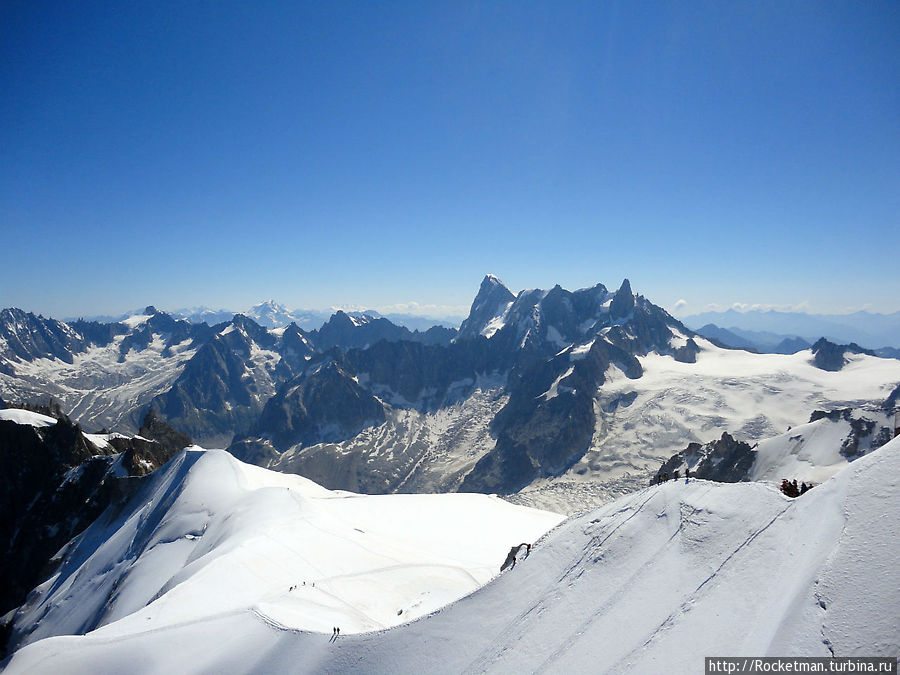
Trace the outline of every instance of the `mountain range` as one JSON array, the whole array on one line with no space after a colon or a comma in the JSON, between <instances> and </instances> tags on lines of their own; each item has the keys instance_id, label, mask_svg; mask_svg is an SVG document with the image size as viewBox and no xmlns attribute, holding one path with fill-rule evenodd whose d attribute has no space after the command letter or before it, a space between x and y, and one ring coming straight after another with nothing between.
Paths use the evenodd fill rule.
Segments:
<instances>
[{"instance_id":1,"label":"mountain range","mask_svg":"<svg viewBox=\"0 0 900 675\"><path fill-rule=\"evenodd\" d=\"M309 477L327 487L371 493L470 491L508 493L523 503L572 512L642 486L659 463L692 442L707 443L725 431L751 443L806 421L813 410L881 403L900 378L900 362L879 359L853 345L843 347L824 341L791 355L762 357L715 346L623 283L613 292L601 284L582 290L524 290L514 295L496 276L487 275L458 331L440 327L413 332L382 317L337 312L317 330L304 330L295 323L272 330L241 314L213 326L172 317L151 307L118 323L60 322L13 309L0 312L0 394L7 401L45 402L49 396L86 428L135 432L147 409L206 447L226 447L241 460Z\"/></svg>"},{"instance_id":2,"label":"mountain range","mask_svg":"<svg viewBox=\"0 0 900 675\"><path fill-rule=\"evenodd\" d=\"M875 570L892 552L876 539L869 511L893 502L900 362L854 344L838 344L821 338L779 354L727 343L739 335L706 326L698 334L633 290L627 278L617 287L510 291L496 276L486 275L460 328L411 329L370 313L335 312L314 331L282 320L272 306L255 318L240 314L212 324L175 317L151 306L120 320L62 322L13 308L0 311L0 546L0 569L5 579L0 637L14 653L3 665L13 672L53 669L58 653L76 670L117 669L131 645L153 656L147 668L219 669L220 661L200 656L210 631L241 645L261 644L267 658L244 669L282 669L302 645L306 670L345 670L365 655L376 669L426 667L385 628L435 644L436 635L466 635L478 653L447 653L444 661L482 672L508 664L510 646L528 640L526 663L579 670L596 650L553 637L565 620L578 621L577 636L629 624L619 649L603 651L608 667L641 671L673 653L670 634L737 635L743 625L758 626L741 645L769 649L798 639L810 655L882 641L893 625L889 579L873 598L843 582L851 568ZM784 569L795 557L778 549L803 540L803 572L724 624L715 608L745 596L761 568ZM785 477L818 486L794 505L774 488ZM320 649L329 625L345 627L347 642L330 641L347 659ZM656 484L689 468L691 483ZM158 640L181 646L180 654L158 655ZM854 615L850 600L866 596L866 613ZM459 623L481 626L490 639L470 635ZM585 513L543 536L563 515ZM516 507L485 495L413 493L499 493ZM699 611L688 618L677 609L686 603ZM623 593L604 591L612 577ZM777 623L777 638L759 631ZM509 611L511 585L520 590ZM853 623L852 637L836 627Z\"/></svg>"},{"instance_id":3,"label":"mountain range","mask_svg":"<svg viewBox=\"0 0 900 675\"><path fill-rule=\"evenodd\" d=\"M301 309L289 310L285 305L269 299L242 311L209 308L204 306L174 309L168 312L173 318L187 320L193 323L205 323L213 325L229 321L235 314L241 314L253 320L260 325L269 329L281 328L293 323L306 330L320 329L338 309ZM397 325L413 330L425 331L433 326L441 326L447 328L455 328L460 322L456 316L433 316L403 313L390 313L383 315L376 311L370 309L359 311L340 310L355 318L385 318ZM135 310L121 315L102 315L87 317L87 320L103 323L118 323L143 311Z\"/></svg>"},{"instance_id":4,"label":"mountain range","mask_svg":"<svg viewBox=\"0 0 900 675\"><path fill-rule=\"evenodd\" d=\"M872 350L884 347L900 348L900 312L882 314L863 311L846 314L815 314L769 310L753 310L742 312L730 309L723 312L706 312L684 317L682 322L696 330L710 323L750 340L756 346L766 349L773 347L787 337L799 337L811 344L821 337L837 343L855 342Z\"/></svg>"}]
</instances>

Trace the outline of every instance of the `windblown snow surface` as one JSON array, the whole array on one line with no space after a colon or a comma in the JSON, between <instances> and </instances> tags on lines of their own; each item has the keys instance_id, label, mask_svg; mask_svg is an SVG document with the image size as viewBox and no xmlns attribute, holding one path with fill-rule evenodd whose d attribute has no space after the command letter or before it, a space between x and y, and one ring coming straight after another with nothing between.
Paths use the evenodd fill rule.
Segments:
<instances>
[{"instance_id":1,"label":"windblown snow surface","mask_svg":"<svg viewBox=\"0 0 900 675\"><path fill-rule=\"evenodd\" d=\"M25 410L12 408L0 410L0 420L12 421L18 424L27 425L39 428L55 425L58 421L54 418L43 414Z\"/></svg>"},{"instance_id":2,"label":"windblown snow surface","mask_svg":"<svg viewBox=\"0 0 900 675\"><path fill-rule=\"evenodd\" d=\"M415 672L570 672L625 673L701 672L704 656L739 655L896 655L900 650L900 574L896 565L900 535L900 440L895 440L850 465L797 500L790 500L766 484L673 481L641 490L562 524L537 543L529 556L472 595L418 620L389 629L342 636L332 644L329 634L299 628L286 617L237 599L252 576L283 574L278 589L295 577L263 562L272 556L261 526L258 540L243 542L256 563L230 564L224 556L212 557L229 568L196 580L190 598L177 598L179 578L167 583L168 594L135 613L84 636L55 637L35 642L14 654L7 667L9 673L38 672L355 672L378 673ZM237 530L244 509L239 509L191 546L211 546L204 539L223 541L223 529ZM61 576L43 588L45 603L53 583L65 597ZM278 590L280 608L289 615L291 602ZM194 566L193 577L203 572L203 557L195 558ZM335 504L362 500L332 496ZM84 585L95 572L80 572ZM335 564L349 564L348 558L332 558ZM120 584L120 593L127 591L127 575ZM346 556L367 553L360 546ZM297 557L313 547L299 546ZM329 611L326 600L315 611ZM323 624L337 623L329 613ZM125 561L119 551L111 559Z\"/></svg>"},{"instance_id":3,"label":"windblown snow surface","mask_svg":"<svg viewBox=\"0 0 900 675\"><path fill-rule=\"evenodd\" d=\"M564 518L559 515L512 505L495 497L476 494L370 496L330 491L304 478L246 465L220 449L207 451L194 447L170 461L118 512L111 508L68 547L60 570L33 593L15 618L14 639L28 642L51 635L88 632L102 626L101 634L123 636L246 610L274 625L331 634L332 626L340 626L343 634L391 627L433 611L477 589L496 575L511 545L534 541Z\"/></svg>"}]
</instances>

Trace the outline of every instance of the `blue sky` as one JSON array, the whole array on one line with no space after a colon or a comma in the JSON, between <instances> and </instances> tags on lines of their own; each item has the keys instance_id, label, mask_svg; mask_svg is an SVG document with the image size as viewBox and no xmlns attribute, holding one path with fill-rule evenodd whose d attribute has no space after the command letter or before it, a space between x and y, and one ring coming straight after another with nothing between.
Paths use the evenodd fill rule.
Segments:
<instances>
[{"instance_id":1,"label":"blue sky","mask_svg":"<svg viewBox=\"0 0 900 675\"><path fill-rule=\"evenodd\" d=\"M291 307L363 306L386 309L415 302L432 314L469 306L484 273L498 274L510 288L617 286L623 277L655 303L684 313L740 303L834 312L863 308L884 312L900 311L900 2L327 2L294 2L3 2L0 10L0 304L56 316L114 313L150 303L169 309L197 305L242 309L269 296Z\"/></svg>"}]
</instances>

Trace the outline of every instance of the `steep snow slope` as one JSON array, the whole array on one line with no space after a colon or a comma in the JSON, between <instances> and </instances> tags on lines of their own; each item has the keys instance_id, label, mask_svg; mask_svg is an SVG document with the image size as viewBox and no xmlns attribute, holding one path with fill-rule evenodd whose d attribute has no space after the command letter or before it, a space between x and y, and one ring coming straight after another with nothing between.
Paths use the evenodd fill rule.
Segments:
<instances>
[{"instance_id":1,"label":"steep snow slope","mask_svg":"<svg viewBox=\"0 0 900 675\"><path fill-rule=\"evenodd\" d=\"M18 424L32 426L40 428L56 424L57 420L47 415L26 410L12 408L0 410L0 420L12 421Z\"/></svg>"},{"instance_id":2,"label":"steep snow slope","mask_svg":"<svg viewBox=\"0 0 900 675\"><path fill-rule=\"evenodd\" d=\"M836 473L848 464L848 456L862 455L870 451L880 434L853 429L851 420L841 418L835 419L822 418L815 421L795 427L783 434L760 442L756 448L757 457L750 476L751 480L778 483L784 478L807 482L820 483ZM888 425L892 422L883 411L872 410L863 413L852 421L871 421L873 430L888 432Z\"/></svg>"},{"instance_id":3,"label":"steep snow slope","mask_svg":"<svg viewBox=\"0 0 900 675\"><path fill-rule=\"evenodd\" d=\"M693 443L664 462L657 471L652 482L659 482L662 476L685 476L688 471L691 477L723 482L764 481L780 485L784 479L816 484L824 481L845 467L850 462L882 446L891 440L894 434L893 415L886 412L885 405L858 409L844 408L831 411L814 411L809 423L797 426L784 433L752 445L734 438L725 431L720 438L705 444Z\"/></svg>"},{"instance_id":4,"label":"steep snow slope","mask_svg":"<svg viewBox=\"0 0 900 675\"><path fill-rule=\"evenodd\" d=\"M32 644L14 655L6 672L191 672L609 672L613 673L698 672L706 655L897 655L900 637L896 629L900 602L900 573L895 565L900 537L900 439L849 465L829 481L793 502L763 483L717 484L704 481L674 482L642 490L560 526L537 544L529 557L479 591L441 611L392 630L350 635L331 644L322 634L293 630L247 609L124 635L114 624L83 637L57 637Z\"/></svg>"},{"instance_id":5,"label":"steep snow slope","mask_svg":"<svg viewBox=\"0 0 900 675\"><path fill-rule=\"evenodd\" d=\"M349 633L393 626L436 609L478 588L496 575L511 545L534 540L562 519L559 515L517 507L487 495L427 495L369 496L329 491L306 479L243 464L225 452L196 449L183 452L156 473L120 512L109 510L69 546L60 569L33 594L14 618L13 642L28 642L52 635L87 632L100 627L105 636L123 636L243 610L279 626L329 633L333 625Z\"/></svg>"},{"instance_id":6,"label":"steep snow slope","mask_svg":"<svg viewBox=\"0 0 900 675\"><path fill-rule=\"evenodd\" d=\"M853 354L844 368L834 373L815 368L809 349L792 355L758 354L722 349L701 338L695 339L700 348L696 363L685 363L654 353L638 358L645 373L639 379L629 379L616 367L609 368L604 385L597 391L597 424L591 446L585 456L562 477L538 480L513 498L518 503L572 514L644 486L663 460L684 449L689 442L705 443L721 436L723 430L750 444L780 435L789 428L808 422L812 411L880 404L900 380L900 361Z\"/></svg>"}]
</instances>

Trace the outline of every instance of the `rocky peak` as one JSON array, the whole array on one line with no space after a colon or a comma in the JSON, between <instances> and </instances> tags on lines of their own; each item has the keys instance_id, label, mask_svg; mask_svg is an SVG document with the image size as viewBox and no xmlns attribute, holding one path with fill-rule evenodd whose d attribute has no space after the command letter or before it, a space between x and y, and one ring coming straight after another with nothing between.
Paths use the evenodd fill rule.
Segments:
<instances>
[{"instance_id":1,"label":"rocky peak","mask_svg":"<svg viewBox=\"0 0 900 675\"><path fill-rule=\"evenodd\" d=\"M848 362L844 355L849 352L855 354L863 354L875 356L875 352L863 348L855 343L851 343L847 345L839 345L831 342L824 337L816 341L811 348L814 355L813 364L820 369L833 372L841 370L846 363Z\"/></svg>"},{"instance_id":2,"label":"rocky peak","mask_svg":"<svg viewBox=\"0 0 900 675\"><path fill-rule=\"evenodd\" d=\"M471 338L479 335L491 320L499 317L509 304L517 299L496 276L488 273L483 280L471 307L468 318L461 325L458 338Z\"/></svg>"},{"instance_id":3,"label":"rocky peak","mask_svg":"<svg viewBox=\"0 0 900 675\"><path fill-rule=\"evenodd\" d=\"M628 316L634 310L635 301L629 281L626 277L615 295L610 306L610 315L613 320L620 319Z\"/></svg>"}]
</instances>

